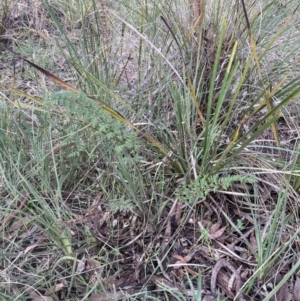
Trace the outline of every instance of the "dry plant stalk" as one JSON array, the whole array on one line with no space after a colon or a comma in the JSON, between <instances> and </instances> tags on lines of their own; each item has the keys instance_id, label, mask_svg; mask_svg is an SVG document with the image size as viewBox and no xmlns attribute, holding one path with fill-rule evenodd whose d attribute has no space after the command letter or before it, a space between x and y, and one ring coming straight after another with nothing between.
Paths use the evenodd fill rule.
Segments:
<instances>
[{"instance_id":1,"label":"dry plant stalk","mask_svg":"<svg viewBox=\"0 0 300 301\"><path fill-rule=\"evenodd\" d=\"M201 13L201 4L202 6L201 0L191 0L193 8L194 14L194 22L198 19Z\"/></svg>"},{"instance_id":2,"label":"dry plant stalk","mask_svg":"<svg viewBox=\"0 0 300 301\"><path fill-rule=\"evenodd\" d=\"M205 5L204 0L190 0L193 8L193 21L195 28L195 34L197 43L199 46L199 41L201 41L202 29L202 23L204 15L204 7Z\"/></svg>"},{"instance_id":3,"label":"dry plant stalk","mask_svg":"<svg viewBox=\"0 0 300 301\"><path fill-rule=\"evenodd\" d=\"M107 13L106 6L104 2L104 0L99 0L99 4L100 8L99 13L102 23L103 28L103 32L105 43L105 51L107 52L107 56L109 60L110 39L109 32L108 33L107 18Z\"/></svg>"}]
</instances>

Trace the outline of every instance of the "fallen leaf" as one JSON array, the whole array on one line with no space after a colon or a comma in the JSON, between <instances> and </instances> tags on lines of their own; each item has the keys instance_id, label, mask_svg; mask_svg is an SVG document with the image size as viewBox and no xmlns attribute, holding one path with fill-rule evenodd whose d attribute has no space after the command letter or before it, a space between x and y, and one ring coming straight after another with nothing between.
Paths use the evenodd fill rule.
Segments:
<instances>
[{"instance_id":1,"label":"fallen leaf","mask_svg":"<svg viewBox=\"0 0 300 301\"><path fill-rule=\"evenodd\" d=\"M79 260L76 270L76 274L78 274L82 273L85 269L86 262L86 258L84 255L81 260Z\"/></svg>"},{"instance_id":2,"label":"fallen leaf","mask_svg":"<svg viewBox=\"0 0 300 301\"><path fill-rule=\"evenodd\" d=\"M215 232L210 231L210 233L209 233L211 238L213 239L217 239L217 238L221 237L226 229L227 226L224 226L224 227L220 229Z\"/></svg>"},{"instance_id":3,"label":"fallen leaf","mask_svg":"<svg viewBox=\"0 0 300 301\"><path fill-rule=\"evenodd\" d=\"M63 283L59 283L54 286L46 290L45 295L48 295L62 290L65 286Z\"/></svg>"},{"instance_id":4,"label":"fallen leaf","mask_svg":"<svg viewBox=\"0 0 300 301\"><path fill-rule=\"evenodd\" d=\"M24 254L26 254L35 248L39 246L38 244L34 244L34 245L29 246L25 249Z\"/></svg>"},{"instance_id":5,"label":"fallen leaf","mask_svg":"<svg viewBox=\"0 0 300 301\"><path fill-rule=\"evenodd\" d=\"M289 291L289 287L287 282L285 283L284 283L275 295L270 299L273 301L288 301L292 300L292 295Z\"/></svg>"},{"instance_id":6,"label":"fallen leaf","mask_svg":"<svg viewBox=\"0 0 300 301\"><path fill-rule=\"evenodd\" d=\"M253 250L257 250L257 243L256 239L254 235L251 235L250 238L250 243L253 249Z\"/></svg>"},{"instance_id":7,"label":"fallen leaf","mask_svg":"<svg viewBox=\"0 0 300 301\"><path fill-rule=\"evenodd\" d=\"M300 301L300 277L297 276L297 278L294 285L293 294L295 301Z\"/></svg>"},{"instance_id":8,"label":"fallen leaf","mask_svg":"<svg viewBox=\"0 0 300 301\"><path fill-rule=\"evenodd\" d=\"M219 221L213 225L212 226L209 231L210 234L212 234L218 231L220 228L222 224L221 220L219 223Z\"/></svg>"}]
</instances>

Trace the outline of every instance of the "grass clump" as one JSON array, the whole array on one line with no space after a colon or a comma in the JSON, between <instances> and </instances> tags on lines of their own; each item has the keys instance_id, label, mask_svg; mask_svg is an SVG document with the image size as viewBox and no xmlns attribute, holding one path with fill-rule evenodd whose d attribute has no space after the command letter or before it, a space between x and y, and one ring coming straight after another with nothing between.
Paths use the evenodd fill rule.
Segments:
<instances>
[{"instance_id":1,"label":"grass clump","mask_svg":"<svg viewBox=\"0 0 300 301\"><path fill-rule=\"evenodd\" d=\"M298 57L297 38L295 28L300 24L296 0L280 4L275 1L221 2L182 1L141 3L135 1L112 3L76 0L63 2L43 1L32 4L32 17L39 9L44 15L44 27L36 31L40 35L27 35L29 43L19 42L11 53L10 45L4 45L2 56L21 54L27 71L19 75L6 67L1 96L0 166L1 176L1 270L1 294L8 300L44 297L50 300L184 300L191 299L269 300L283 296L288 301L296 291L298 267L298 191L299 187L298 148L298 116L294 109L299 99ZM47 60L47 53L52 53L53 60ZM28 49L28 45L38 45L37 49Z\"/></svg>"}]
</instances>

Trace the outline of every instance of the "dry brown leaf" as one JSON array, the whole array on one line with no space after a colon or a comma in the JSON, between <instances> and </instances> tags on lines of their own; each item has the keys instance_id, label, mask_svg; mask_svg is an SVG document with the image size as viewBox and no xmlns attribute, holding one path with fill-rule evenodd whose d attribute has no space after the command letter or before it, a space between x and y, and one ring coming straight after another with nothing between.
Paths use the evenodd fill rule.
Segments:
<instances>
[{"instance_id":1,"label":"dry brown leaf","mask_svg":"<svg viewBox=\"0 0 300 301\"><path fill-rule=\"evenodd\" d=\"M172 232L171 225L171 220L169 217L167 221L167 226L166 226L164 238L165 238L165 242L169 242L169 241L171 237L171 230Z\"/></svg>"},{"instance_id":2,"label":"dry brown leaf","mask_svg":"<svg viewBox=\"0 0 300 301\"><path fill-rule=\"evenodd\" d=\"M163 277L154 275L152 278L152 281L156 284L165 284L163 285L171 287L173 286L172 282L171 282L165 278Z\"/></svg>"},{"instance_id":3,"label":"dry brown leaf","mask_svg":"<svg viewBox=\"0 0 300 301\"><path fill-rule=\"evenodd\" d=\"M182 266L185 266L186 270L191 274L195 276L198 276L199 274L190 268L186 265L184 265L188 262L183 257L177 254L173 254L172 257L173 257L179 260L179 261L175 262L176 266L174 266L174 269L177 269Z\"/></svg>"},{"instance_id":4,"label":"dry brown leaf","mask_svg":"<svg viewBox=\"0 0 300 301\"><path fill-rule=\"evenodd\" d=\"M248 274L250 274L250 269L245 269L241 274L241 279L244 279L242 280L248 279Z\"/></svg>"},{"instance_id":5,"label":"dry brown leaf","mask_svg":"<svg viewBox=\"0 0 300 301\"><path fill-rule=\"evenodd\" d=\"M54 286L46 290L45 295L48 295L62 290L65 286L63 283L59 283Z\"/></svg>"},{"instance_id":6,"label":"dry brown leaf","mask_svg":"<svg viewBox=\"0 0 300 301\"><path fill-rule=\"evenodd\" d=\"M212 232L212 234L218 231L220 228L222 224L222 221L219 221L213 225L212 226L209 231L210 235Z\"/></svg>"},{"instance_id":7,"label":"dry brown leaf","mask_svg":"<svg viewBox=\"0 0 300 301\"><path fill-rule=\"evenodd\" d=\"M225 231L227 226L224 226L224 227L214 232L213 233L210 229L210 236L212 239L216 239L222 236L224 232Z\"/></svg>"},{"instance_id":8,"label":"dry brown leaf","mask_svg":"<svg viewBox=\"0 0 300 301\"><path fill-rule=\"evenodd\" d=\"M182 202L180 201L179 200L176 207L175 216L175 220L177 225L180 225L181 215L182 217L182 211L183 207L184 207Z\"/></svg>"},{"instance_id":9,"label":"dry brown leaf","mask_svg":"<svg viewBox=\"0 0 300 301\"><path fill-rule=\"evenodd\" d=\"M252 234L250 237L250 243L253 249L253 250L257 250L257 242L255 236Z\"/></svg>"},{"instance_id":10,"label":"dry brown leaf","mask_svg":"<svg viewBox=\"0 0 300 301\"><path fill-rule=\"evenodd\" d=\"M76 274L78 274L82 273L85 269L86 262L86 258L84 255L81 260L79 260L76 270Z\"/></svg>"},{"instance_id":11,"label":"dry brown leaf","mask_svg":"<svg viewBox=\"0 0 300 301\"><path fill-rule=\"evenodd\" d=\"M298 275L294 285L293 292L293 296L295 300L296 301L300 301L300 278Z\"/></svg>"},{"instance_id":12,"label":"dry brown leaf","mask_svg":"<svg viewBox=\"0 0 300 301\"><path fill-rule=\"evenodd\" d=\"M35 244L27 247L26 248L24 252L24 254L26 254L35 248L39 246L39 244Z\"/></svg>"},{"instance_id":13,"label":"dry brown leaf","mask_svg":"<svg viewBox=\"0 0 300 301\"><path fill-rule=\"evenodd\" d=\"M94 284L98 281L98 277L102 278L102 275L104 268L98 260L92 259L87 259L86 266L85 265L86 272L86 276L89 282L93 284Z\"/></svg>"},{"instance_id":14,"label":"dry brown leaf","mask_svg":"<svg viewBox=\"0 0 300 301\"><path fill-rule=\"evenodd\" d=\"M209 220L204 219L200 221L202 222L200 223L204 226L202 227L205 227L209 225L211 221Z\"/></svg>"},{"instance_id":15,"label":"dry brown leaf","mask_svg":"<svg viewBox=\"0 0 300 301\"><path fill-rule=\"evenodd\" d=\"M227 285L227 289L230 291L232 291L234 287L235 277L235 276L236 275L232 274L229 280Z\"/></svg>"},{"instance_id":16,"label":"dry brown leaf","mask_svg":"<svg viewBox=\"0 0 300 301\"><path fill-rule=\"evenodd\" d=\"M287 282L282 285L282 286L271 300L276 301L288 301L292 300L292 295L289 291L289 287Z\"/></svg>"}]
</instances>

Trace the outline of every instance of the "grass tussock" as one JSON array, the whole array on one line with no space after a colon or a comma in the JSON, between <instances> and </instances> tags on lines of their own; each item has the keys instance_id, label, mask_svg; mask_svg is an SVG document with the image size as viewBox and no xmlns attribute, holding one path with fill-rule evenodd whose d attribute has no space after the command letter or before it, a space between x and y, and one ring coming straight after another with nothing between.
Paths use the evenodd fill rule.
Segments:
<instances>
[{"instance_id":1,"label":"grass tussock","mask_svg":"<svg viewBox=\"0 0 300 301\"><path fill-rule=\"evenodd\" d=\"M0 300L186 300L295 300L299 299L299 163L299 31L300 21L297 1L199 1L102 1L44 1L0 3L1 88L0 97L0 202L1 206Z\"/></svg>"}]
</instances>

